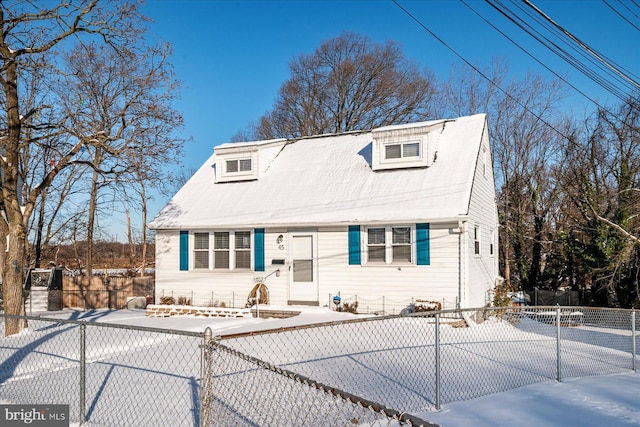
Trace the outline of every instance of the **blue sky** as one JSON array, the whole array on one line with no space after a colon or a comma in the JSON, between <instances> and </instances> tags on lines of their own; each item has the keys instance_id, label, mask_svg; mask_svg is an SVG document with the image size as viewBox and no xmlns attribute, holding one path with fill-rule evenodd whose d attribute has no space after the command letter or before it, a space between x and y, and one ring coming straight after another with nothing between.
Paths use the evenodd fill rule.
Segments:
<instances>
[{"instance_id":1,"label":"blue sky","mask_svg":"<svg viewBox=\"0 0 640 427\"><path fill-rule=\"evenodd\" d=\"M348 30L367 35L376 42L395 41L400 44L406 57L433 70L438 79L445 79L453 65L461 65L461 59L427 32L391 0L258 1L244 0L147 0L142 11L154 21L149 24L149 40L162 40L171 43L174 49L172 60L177 78L182 81L181 99L174 106L183 113L185 120L184 136L194 138L185 147L184 166L195 170L211 154L214 146L229 141L231 137L270 109L283 82L289 77L288 62L300 53L310 53L324 41ZM515 78L531 71L551 77L550 73L477 16L468 5L506 33L558 74L567 75L570 82L588 95L610 104L616 99L534 41L483 1L433 0L412 1L399 0L400 4L467 61L488 66L492 58L506 58ZM531 0L534 4L571 32L627 69L640 75L640 31L617 15L602 0L563 0L549 1ZM627 19L640 26L640 8L629 0L605 0L626 14ZM570 105L577 111L593 108L593 104L577 94ZM156 196L150 205L151 218L168 202L168 197Z\"/></svg>"}]
</instances>

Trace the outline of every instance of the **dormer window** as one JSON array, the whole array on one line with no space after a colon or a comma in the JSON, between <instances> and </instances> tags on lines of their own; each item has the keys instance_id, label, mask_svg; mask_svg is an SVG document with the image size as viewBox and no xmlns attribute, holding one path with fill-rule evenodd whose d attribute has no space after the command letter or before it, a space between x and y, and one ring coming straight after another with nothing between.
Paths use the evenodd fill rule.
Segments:
<instances>
[{"instance_id":1,"label":"dormer window","mask_svg":"<svg viewBox=\"0 0 640 427\"><path fill-rule=\"evenodd\" d=\"M287 142L285 139L274 139L274 140L250 142L230 143L220 145L215 147L214 151L216 159L215 166L215 183L223 183L258 180L261 173L265 172Z\"/></svg>"},{"instance_id":2,"label":"dormer window","mask_svg":"<svg viewBox=\"0 0 640 427\"><path fill-rule=\"evenodd\" d=\"M225 182L246 181L258 179L258 155L257 151L253 152L221 154L217 163L218 167L216 175L216 182Z\"/></svg>"},{"instance_id":3,"label":"dormer window","mask_svg":"<svg viewBox=\"0 0 640 427\"><path fill-rule=\"evenodd\" d=\"M229 173L247 172L251 172L252 168L252 163L250 158L246 159L226 160L226 172Z\"/></svg>"},{"instance_id":4,"label":"dormer window","mask_svg":"<svg viewBox=\"0 0 640 427\"><path fill-rule=\"evenodd\" d=\"M385 160L399 159L408 158L419 158L421 151L421 145L420 141L412 141L410 142L394 144L385 144Z\"/></svg>"}]
</instances>

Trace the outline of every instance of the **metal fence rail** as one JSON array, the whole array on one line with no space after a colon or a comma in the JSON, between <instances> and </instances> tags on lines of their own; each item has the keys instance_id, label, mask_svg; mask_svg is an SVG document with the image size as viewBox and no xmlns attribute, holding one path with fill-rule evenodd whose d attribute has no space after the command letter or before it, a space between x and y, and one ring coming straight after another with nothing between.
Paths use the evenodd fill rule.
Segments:
<instances>
[{"instance_id":1,"label":"metal fence rail","mask_svg":"<svg viewBox=\"0 0 640 427\"><path fill-rule=\"evenodd\" d=\"M77 313L75 320L28 317L29 328L19 334L0 338L0 403L70 404L71 421L101 426L158 425L192 426L261 425L428 425L428 412L446 404L521 387L533 383L589 375L602 375L636 370L635 311L578 307L510 307L417 313L412 315L359 317L350 320L215 337L206 334L100 323L100 312ZM4 336L4 322L0 322L0 333Z\"/></svg>"}]
</instances>

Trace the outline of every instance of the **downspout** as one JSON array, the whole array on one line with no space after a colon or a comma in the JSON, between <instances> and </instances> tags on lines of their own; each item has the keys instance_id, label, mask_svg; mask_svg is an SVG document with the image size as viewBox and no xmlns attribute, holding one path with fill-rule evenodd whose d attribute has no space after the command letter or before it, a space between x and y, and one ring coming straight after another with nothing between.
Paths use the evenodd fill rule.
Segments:
<instances>
[{"instance_id":1,"label":"downspout","mask_svg":"<svg viewBox=\"0 0 640 427\"><path fill-rule=\"evenodd\" d=\"M466 221L458 221L458 227L460 231L459 236L459 256L460 260L459 265L459 279L458 302L458 309L464 307L465 297L465 292L467 277L467 255L468 251L467 244Z\"/></svg>"}]
</instances>

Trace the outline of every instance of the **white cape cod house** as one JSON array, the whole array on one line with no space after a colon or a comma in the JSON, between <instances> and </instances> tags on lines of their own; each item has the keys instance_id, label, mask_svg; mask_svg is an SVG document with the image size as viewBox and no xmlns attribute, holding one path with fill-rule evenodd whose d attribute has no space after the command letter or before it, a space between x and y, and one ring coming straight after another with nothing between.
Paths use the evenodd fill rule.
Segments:
<instances>
[{"instance_id":1,"label":"white cape cod house","mask_svg":"<svg viewBox=\"0 0 640 427\"><path fill-rule=\"evenodd\" d=\"M289 140L283 139L220 145L150 224L156 232L156 298L163 294L198 299L212 295L236 295L236 305L243 306L256 282L264 278L272 305L330 305L330 295L358 296L362 299L385 297L394 300L418 299L445 302L445 308L484 306L498 276L498 221L486 115L391 126L366 131Z\"/></svg>"}]
</instances>

